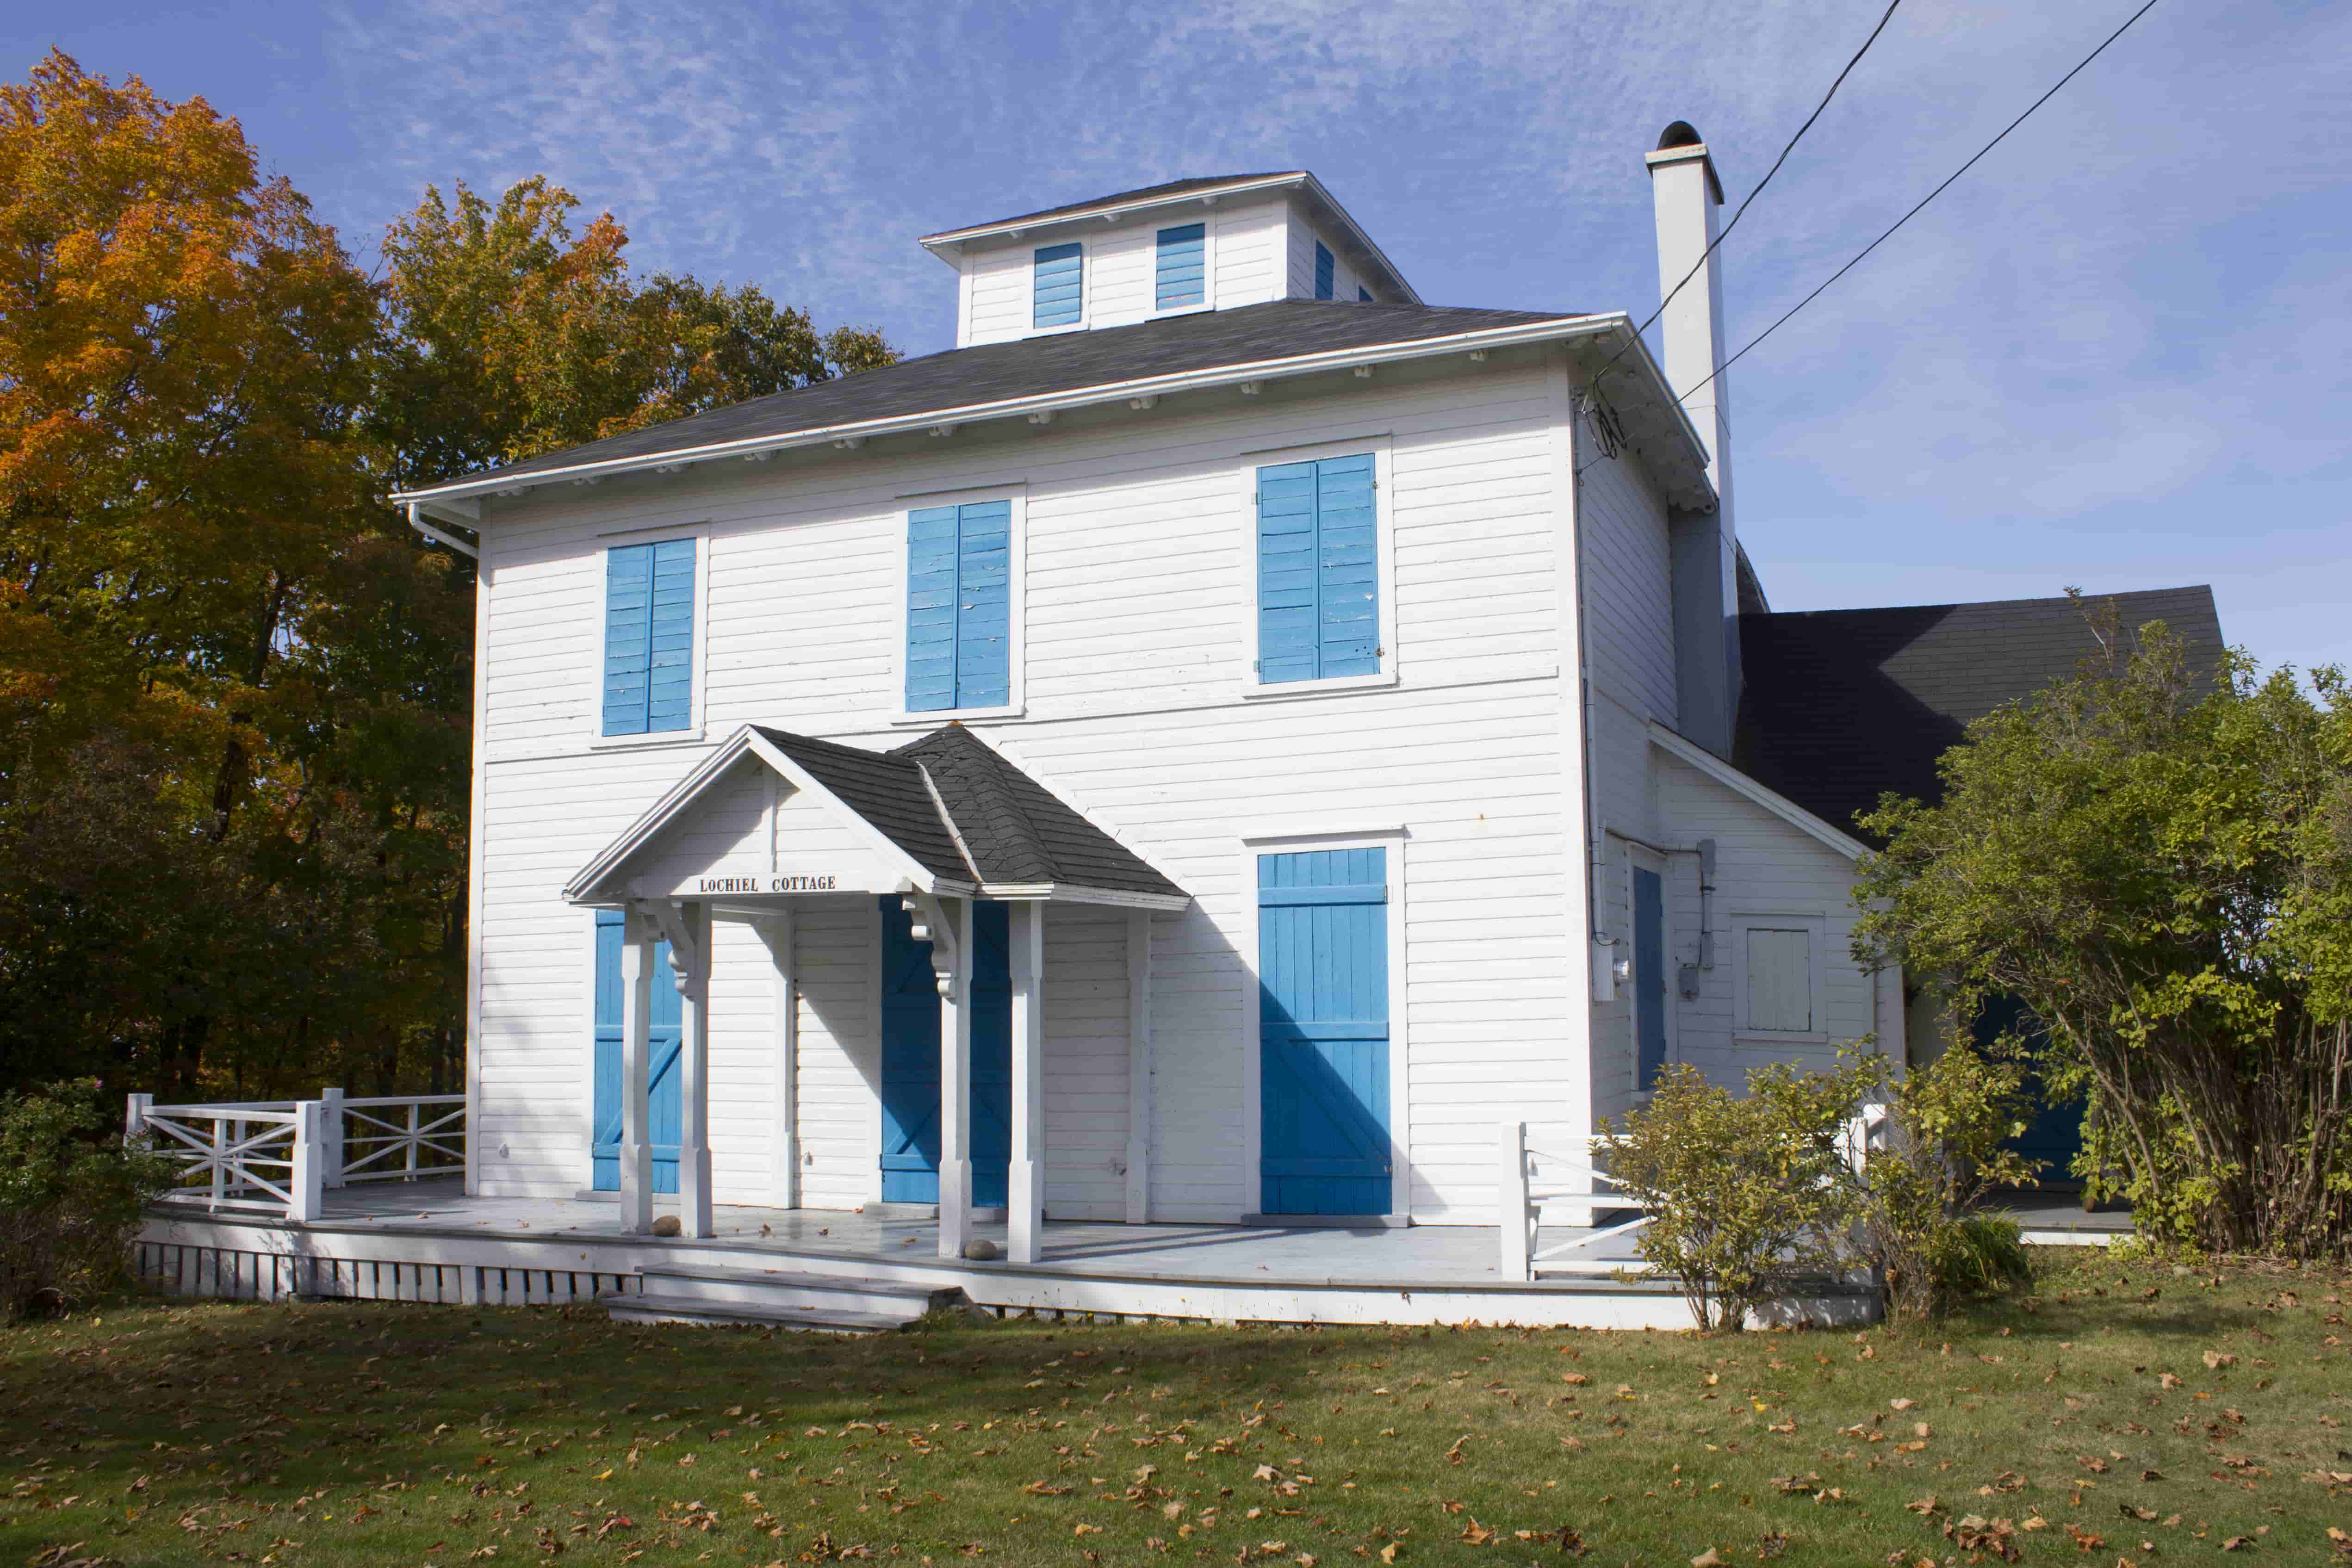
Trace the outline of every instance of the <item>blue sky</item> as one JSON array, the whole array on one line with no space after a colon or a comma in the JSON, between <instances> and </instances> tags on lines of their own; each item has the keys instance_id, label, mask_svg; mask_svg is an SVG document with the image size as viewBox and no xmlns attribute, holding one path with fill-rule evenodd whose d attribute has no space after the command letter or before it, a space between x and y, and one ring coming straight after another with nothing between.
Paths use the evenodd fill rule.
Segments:
<instances>
[{"instance_id":1,"label":"blue sky","mask_svg":"<svg viewBox=\"0 0 2352 1568\"><path fill-rule=\"evenodd\" d=\"M952 274L912 244L917 234L1187 174L1313 168L1433 303L1647 312L1658 289L1643 153L1671 118L1700 126L1736 204L1877 17L1879 0L1630 5L1572 0L1164 0L1160 5L910 4L745 5L687 1L84 4L11 7L0 26L13 78L54 43L104 75L141 74L169 98L202 95L231 115L361 254L428 181L491 189L541 171L628 224L635 263L760 284L827 324L871 321L916 353L952 342ZM1777 609L1940 601L2211 581L2229 636L2266 663L2352 662L2352 5L2166 0L2126 38L1906 231L1737 368L1730 378L1740 530ZM1744 342L1948 172L2131 11L2137 0L1969 5L1911 0L1725 249L1731 340Z\"/></svg>"}]
</instances>

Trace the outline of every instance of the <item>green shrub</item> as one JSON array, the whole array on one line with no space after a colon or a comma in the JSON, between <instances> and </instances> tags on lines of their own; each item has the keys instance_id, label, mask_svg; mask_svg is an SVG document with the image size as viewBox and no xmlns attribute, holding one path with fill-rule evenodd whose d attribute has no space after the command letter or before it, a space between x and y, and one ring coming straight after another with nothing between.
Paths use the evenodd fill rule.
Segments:
<instances>
[{"instance_id":1,"label":"green shrub","mask_svg":"<svg viewBox=\"0 0 2352 1568\"><path fill-rule=\"evenodd\" d=\"M1618 1131L1603 1118L1597 1145L1617 1186L1646 1207L1650 1221L1637 1235L1640 1256L1677 1281L1701 1330L1740 1329L1749 1311L1790 1291L1799 1278L1835 1267L1850 1184L1843 1180L1838 1134L1854 1096L1852 1073L1815 1074L1778 1063L1752 1071L1745 1097L1709 1083L1695 1067L1677 1063L1660 1074L1647 1105L1627 1112Z\"/></svg>"},{"instance_id":2,"label":"green shrub","mask_svg":"<svg viewBox=\"0 0 2352 1568\"><path fill-rule=\"evenodd\" d=\"M94 1080L80 1080L0 1096L0 1315L18 1317L69 1306L116 1288L123 1282L131 1243L146 1207L170 1185L171 1162L147 1150L127 1147Z\"/></svg>"},{"instance_id":3,"label":"green shrub","mask_svg":"<svg viewBox=\"0 0 2352 1568\"><path fill-rule=\"evenodd\" d=\"M1955 1299L2000 1288L2027 1277L2020 1229L2010 1220L1969 1212L1990 1188L2029 1182L2040 1166L2002 1145L2026 1127L2031 1107L2022 1067L1958 1045L1887 1089L1885 1059L1874 1055L1858 1057L1864 1092L1886 1092L1887 1123L1883 1137L1850 1176L1853 1249L1879 1279L1890 1319L1920 1322Z\"/></svg>"}]
</instances>

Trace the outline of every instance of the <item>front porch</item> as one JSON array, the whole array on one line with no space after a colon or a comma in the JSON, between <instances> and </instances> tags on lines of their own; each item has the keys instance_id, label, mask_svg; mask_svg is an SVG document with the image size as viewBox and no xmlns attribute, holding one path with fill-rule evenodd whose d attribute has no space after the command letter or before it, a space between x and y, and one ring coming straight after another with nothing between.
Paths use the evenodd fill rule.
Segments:
<instances>
[{"instance_id":1,"label":"front porch","mask_svg":"<svg viewBox=\"0 0 2352 1568\"><path fill-rule=\"evenodd\" d=\"M268 1215L158 1213L138 1243L142 1276L179 1293L265 1300L312 1295L491 1305L583 1303L643 1290L646 1271L699 1267L961 1291L974 1304L992 1312L1265 1322L1482 1324L1675 1329L1688 1326L1687 1310L1671 1284L1594 1273L1572 1279L1510 1280L1501 1273L1494 1228L1434 1226L1353 1229L1052 1221L1041 1226L1035 1262L940 1257L937 1222L839 1212L720 1206L709 1238L657 1237L627 1231L621 1205L608 1200L467 1197L459 1182L445 1178L327 1191L319 1219L303 1224ZM1789 1321L1861 1322L1874 1306L1864 1291L1824 1282L1785 1307ZM1610 1238L1591 1249L1600 1263L1634 1262L1629 1238ZM972 1221L973 1236L1005 1244L1004 1224ZM1577 1236L1569 1227L1543 1227L1538 1240L1547 1248Z\"/></svg>"}]
</instances>

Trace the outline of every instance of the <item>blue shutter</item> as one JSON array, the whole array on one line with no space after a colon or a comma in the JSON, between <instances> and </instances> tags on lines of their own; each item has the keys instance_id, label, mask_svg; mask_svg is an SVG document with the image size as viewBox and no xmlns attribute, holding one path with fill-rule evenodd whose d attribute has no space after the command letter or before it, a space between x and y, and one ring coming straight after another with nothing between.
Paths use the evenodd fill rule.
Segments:
<instances>
[{"instance_id":1,"label":"blue shutter","mask_svg":"<svg viewBox=\"0 0 2352 1568\"><path fill-rule=\"evenodd\" d=\"M1334 298L1335 287L1335 265L1333 256L1319 241L1315 248L1315 298L1318 299L1330 299Z\"/></svg>"},{"instance_id":2,"label":"blue shutter","mask_svg":"<svg viewBox=\"0 0 2352 1568\"><path fill-rule=\"evenodd\" d=\"M1075 324L1081 319L1082 246L1075 242L1036 249L1034 257L1034 326L1040 328Z\"/></svg>"},{"instance_id":3,"label":"blue shutter","mask_svg":"<svg viewBox=\"0 0 2352 1568\"><path fill-rule=\"evenodd\" d=\"M1368 289L1360 285L1357 293L1357 298L1359 302L1373 302L1373 297Z\"/></svg>"},{"instance_id":4,"label":"blue shutter","mask_svg":"<svg viewBox=\"0 0 2352 1568\"><path fill-rule=\"evenodd\" d=\"M1010 703L1010 502L1000 500L909 511L906 702L908 712L1004 706Z\"/></svg>"},{"instance_id":5,"label":"blue shutter","mask_svg":"<svg viewBox=\"0 0 2352 1568\"><path fill-rule=\"evenodd\" d=\"M1161 309L1202 303L1205 298L1204 225L1197 224L1160 229L1157 232L1155 308Z\"/></svg>"},{"instance_id":6,"label":"blue shutter","mask_svg":"<svg viewBox=\"0 0 2352 1568\"><path fill-rule=\"evenodd\" d=\"M696 541L687 539L614 548L609 550L603 695L602 734L616 736L683 729L691 726Z\"/></svg>"},{"instance_id":7,"label":"blue shutter","mask_svg":"<svg viewBox=\"0 0 2352 1568\"><path fill-rule=\"evenodd\" d=\"M650 664L646 729L650 733L689 728L692 717L693 626L696 541L689 539L658 542L652 547L650 638Z\"/></svg>"},{"instance_id":8,"label":"blue shutter","mask_svg":"<svg viewBox=\"0 0 2352 1568\"><path fill-rule=\"evenodd\" d=\"M646 732L651 656L652 546L639 545L608 549L602 733L607 737Z\"/></svg>"},{"instance_id":9,"label":"blue shutter","mask_svg":"<svg viewBox=\"0 0 2352 1568\"><path fill-rule=\"evenodd\" d=\"M1665 962L1662 878L1657 873L1636 867L1633 873L1634 913L1634 1006L1637 1021L1637 1089L1650 1091L1665 1064Z\"/></svg>"},{"instance_id":10,"label":"blue shutter","mask_svg":"<svg viewBox=\"0 0 2352 1568\"><path fill-rule=\"evenodd\" d=\"M1259 635L1257 675L1261 685L1379 672L1381 652L1374 459L1365 455L1261 467L1257 476Z\"/></svg>"}]
</instances>

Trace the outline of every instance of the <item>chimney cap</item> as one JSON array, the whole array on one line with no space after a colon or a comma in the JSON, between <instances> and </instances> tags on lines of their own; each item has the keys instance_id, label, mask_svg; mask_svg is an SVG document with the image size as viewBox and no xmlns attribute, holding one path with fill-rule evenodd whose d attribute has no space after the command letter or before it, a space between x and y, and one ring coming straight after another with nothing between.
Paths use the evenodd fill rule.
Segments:
<instances>
[{"instance_id":1,"label":"chimney cap","mask_svg":"<svg viewBox=\"0 0 2352 1568\"><path fill-rule=\"evenodd\" d=\"M1688 120L1677 120L1667 125L1660 134L1654 150L1663 151L1704 144L1704 138Z\"/></svg>"}]
</instances>

